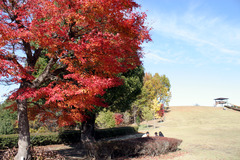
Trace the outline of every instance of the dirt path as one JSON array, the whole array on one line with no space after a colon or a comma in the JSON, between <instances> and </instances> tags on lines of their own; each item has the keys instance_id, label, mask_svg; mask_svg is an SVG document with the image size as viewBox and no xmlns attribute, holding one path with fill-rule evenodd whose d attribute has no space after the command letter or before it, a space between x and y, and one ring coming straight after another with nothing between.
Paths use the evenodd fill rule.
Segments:
<instances>
[{"instance_id":1,"label":"dirt path","mask_svg":"<svg viewBox=\"0 0 240 160\"><path fill-rule=\"evenodd\" d=\"M148 124L150 124L155 127L141 129L140 131L143 132L149 131L151 136L155 134L153 133L161 130L166 137L178 138L183 140L183 142L180 146L181 151L176 152L177 157L174 156L162 158L160 159L185 160L240 160L240 112L235 111L231 110L223 110L222 108L206 107L195 107L171 107L171 111L167 113L165 122L161 123L157 123L155 120Z\"/></svg>"}]
</instances>

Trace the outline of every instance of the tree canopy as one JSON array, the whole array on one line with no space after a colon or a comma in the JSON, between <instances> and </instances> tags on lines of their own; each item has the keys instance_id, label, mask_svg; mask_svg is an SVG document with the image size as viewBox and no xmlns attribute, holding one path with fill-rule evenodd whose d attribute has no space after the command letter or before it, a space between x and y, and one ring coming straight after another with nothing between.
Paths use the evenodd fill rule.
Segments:
<instances>
[{"instance_id":1,"label":"tree canopy","mask_svg":"<svg viewBox=\"0 0 240 160\"><path fill-rule=\"evenodd\" d=\"M143 85L144 70L143 66L140 66L136 68L127 72L123 73L122 73L118 76L123 80L123 84L119 86L110 88L108 89L107 90L103 97L104 97L105 101L109 106L109 109L112 111L123 112L131 108L131 104L137 99L137 97L141 92Z\"/></svg>"},{"instance_id":2,"label":"tree canopy","mask_svg":"<svg viewBox=\"0 0 240 160\"><path fill-rule=\"evenodd\" d=\"M59 124L76 120L82 121L84 118L81 113L86 109L91 110L95 106L105 106L96 95L103 95L106 88L112 87L121 84L119 80L115 78L118 73L121 73L140 65L141 49L140 44L145 40L150 40L147 29L144 25L146 14L132 11L139 5L130 0L113 0L109 1L105 0L101 1L97 0L76 1L72 0L58 0L54 1L46 0L33 0L29 1L1 1L1 22L0 31L2 35L0 41L1 49L0 54L1 80L8 83L26 84L12 94L11 98L21 100L31 98L36 102L44 96L45 104L40 107L38 106L33 107L35 113L39 113L41 110L48 111L48 114L44 113L45 117L52 116L51 112L55 112L62 111L61 119L59 119ZM41 55L45 55L49 58L48 62L44 67L39 75L35 78L32 74L36 69L37 62L41 60ZM59 75L63 69L68 72L64 75ZM46 86L42 85L47 81L52 81ZM26 55L17 54L20 50Z\"/></svg>"},{"instance_id":3,"label":"tree canopy","mask_svg":"<svg viewBox=\"0 0 240 160\"><path fill-rule=\"evenodd\" d=\"M157 73L153 74L155 75L153 77L152 74L148 73L145 73L144 81L144 85L142 89L142 95L140 95L140 99L139 100L140 104L146 105L150 105L154 99L156 99L160 102L164 104L168 104L169 100L170 102L171 94L170 89L171 87L169 79L164 75L161 75L161 76Z\"/></svg>"},{"instance_id":4,"label":"tree canopy","mask_svg":"<svg viewBox=\"0 0 240 160\"><path fill-rule=\"evenodd\" d=\"M165 76L167 75L161 75L161 76L157 73L153 74L155 75L153 77L152 74L148 73L145 73L144 80L144 85L143 85L141 94L138 96L137 100L133 103L132 108L133 111L135 116L142 113L139 112L143 111L145 113L143 114L148 113L147 110L153 110L155 113L160 110L161 106L161 104L168 105L169 101L170 103L171 95L171 90L170 92L171 87L169 79ZM143 109L146 108L148 109Z\"/></svg>"}]
</instances>

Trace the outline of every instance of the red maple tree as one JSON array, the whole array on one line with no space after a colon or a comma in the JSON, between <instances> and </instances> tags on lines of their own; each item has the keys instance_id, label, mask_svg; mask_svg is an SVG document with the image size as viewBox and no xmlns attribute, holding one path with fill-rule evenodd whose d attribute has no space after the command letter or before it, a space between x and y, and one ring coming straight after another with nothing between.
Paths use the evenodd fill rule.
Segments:
<instances>
[{"instance_id":1,"label":"red maple tree","mask_svg":"<svg viewBox=\"0 0 240 160\"><path fill-rule=\"evenodd\" d=\"M149 29L144 25L146 14L135 10L140 6L132 0L27 0L0 0L0 76L1 82L17 84L21 86L11 93L10 99L16 100L16 105L13 105L18 112L18 120L19 136L17 160L23 157L28 160L30 156L29 150L30 140L28 117L33 118L37 115L41 115L42 120L51 117L57 118L59 125L66 125L71 124L76 121L83 121L87 118L84 115L86 110L92 111L95 106L106 106L101 99L96 95L104 95L106 87L107 88L122 84L116 77L117 74L132 69L141 64L140 58L142 57L141 48L141 44L145 41L151 40L149 34ZM37 65L41 57L45 57L47 62L42 68L41 72L38 71ZM37 76L32 75L37 71L39 72Z\"/></svg>"}]
</instances>

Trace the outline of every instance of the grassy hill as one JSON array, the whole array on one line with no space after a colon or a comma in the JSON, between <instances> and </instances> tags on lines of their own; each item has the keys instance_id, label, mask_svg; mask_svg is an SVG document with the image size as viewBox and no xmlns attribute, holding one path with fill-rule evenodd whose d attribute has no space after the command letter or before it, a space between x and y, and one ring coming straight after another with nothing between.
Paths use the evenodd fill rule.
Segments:
<instances>
[{"instance_id":1,"label":"grassy hill","mask_svg":"<svg viewBox=\"0 0 240 160\"><path fill-rule=\"evenodd\" d=\"M186 107L180 106L178 107L170 107L171 111L166 114L165 122L161 123L154 121L149 122L149 124L155 127L141 129L141 133L142 132L150 131L150 135L153 136L155 131L162 131L166 137L178 138L183 140L183 142L180 146L180 153L182 154L177 153L175 154L182 155L171 159L178 160L201 160L205 159L218 160L220 159L225 160L239 160L240 154L240 112L229 109L224 111L222 107L204 107L198 106Z\"/></svg>"}]
</instances>

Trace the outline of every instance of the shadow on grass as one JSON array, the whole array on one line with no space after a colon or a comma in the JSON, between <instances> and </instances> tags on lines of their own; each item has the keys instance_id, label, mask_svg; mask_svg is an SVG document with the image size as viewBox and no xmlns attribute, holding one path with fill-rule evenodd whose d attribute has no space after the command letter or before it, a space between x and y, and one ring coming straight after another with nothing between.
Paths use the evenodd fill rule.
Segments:
<instances>
[{"instance_id":1,"label":"shadow on grass","mask_svg":"<svg viewBox=\"0 0 240 160\"><path fill-rule=\"evenodd\" d=\"M154 128L160 128L160 126L156 126L151 124L147 125L148 124L144 124L139 126L139 130L146 130ZM161 121L158 121L159 124Z\"/></svg>"},{"instance_id":2,"label":"shadow on grass","mask_svg":"<svg viewBox=\"0 0 240 160\"><path fill-rule=\"evenodd\" d=\"M169 110L165 110L164 112L167 113L171 112L170 108Z\"/></svg>"},{"instance_id":3,"label":"shadow on grass","mask_svg":"<svg viewBox=\"0 0 240 160\"><path fill-rule=\"evenodd\" d=\"M79 144L73 144L68 146L72 147L70 148L57 150L58 153L63 156L66 157L67 160L76 159L87 159L88 151L85 149Z\"/></svg>"},{"instance_id":4,"label":"shadow on grass","mask_svg":"<svg viewBox=\"0 0 240 160\"><path fill-rule=\"evenodd\" d=\"M140 125L139 128L150 128L155 126L151 124L142 124L144 125Z\"/></svg>"}]
</instances>

